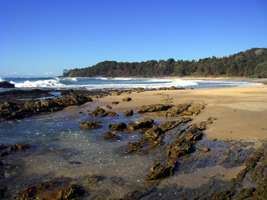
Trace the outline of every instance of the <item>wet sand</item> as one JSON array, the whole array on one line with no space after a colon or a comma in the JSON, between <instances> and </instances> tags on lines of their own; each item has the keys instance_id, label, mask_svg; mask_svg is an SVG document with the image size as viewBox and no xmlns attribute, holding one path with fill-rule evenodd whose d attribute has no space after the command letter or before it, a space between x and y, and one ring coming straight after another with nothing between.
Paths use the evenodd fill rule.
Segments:
<instances>
[{"instance_id":1,"label":"wet sand","mask_svg":"<svg viewBox=\"0 0 267 200\"><path fill-rule=\"evenodd\" d=\"M139 106L160 103L169 103L178 104L188 102L200 102L206 104L206 109L195 119L198 121L204 120L210 117L218 118L209 128L206 132L209 139L230 140L240 140L257 142L261 142L267 139L267 122L266 118L267 114L267 85L259 85L257 86L230 88L209 89L187 90L174 90L152 91L148 91L139 93L125 94L109 96L99 99L99 104L102 105L111 104L112 101L121 101L118 105L112 105L114 111L123 111L129 109L137 109ZM120 100L127 96L131 97L133 101L127 102L123 102Z\"/></svg>"}]
</instances>

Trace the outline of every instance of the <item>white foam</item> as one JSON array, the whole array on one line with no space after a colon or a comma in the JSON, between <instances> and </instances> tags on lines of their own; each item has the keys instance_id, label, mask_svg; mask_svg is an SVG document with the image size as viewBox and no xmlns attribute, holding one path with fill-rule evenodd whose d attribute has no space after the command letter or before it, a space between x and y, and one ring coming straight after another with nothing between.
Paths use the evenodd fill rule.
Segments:
<instances>
[{"instance_id":1,"label":"white foam","mask_svg":"<svg viewBox=\"0 0 267 200\"><path fill-rule=\"evenodd\" d=\"M60 83L58 79L50 79L46 80L30 81L28 80L21 83L11 82L16 85L15 86L15 87L22 88L61 88L65 87L65 85Z\"/></svg>"}]
</instances>

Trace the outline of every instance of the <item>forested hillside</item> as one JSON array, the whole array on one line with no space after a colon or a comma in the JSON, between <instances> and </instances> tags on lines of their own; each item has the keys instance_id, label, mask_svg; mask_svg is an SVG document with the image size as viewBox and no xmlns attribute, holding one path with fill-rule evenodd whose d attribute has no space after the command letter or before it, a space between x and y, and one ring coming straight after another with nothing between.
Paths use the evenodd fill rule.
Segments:
<instances>
[{"instance_id":1,"label":"forested hillside","mask_svg":"<svg viewBox=\"0 0 267 200\"><path fill-rule=\"evenodd\" d=\"M63 75L73 77L90 77L94 76L117 77L129 77L133 76L140 77L148 77L171 76L228 76L251 77L259 77L257 78L267 77L267 48L254 48L252 49L229 56L223 57L212 57L196 60L198 61L175 60L171 58L167 60L161 60L159 61L153 60L142 62L127 62L105 61L89 67L69 70L65 70Z\"/></svg>"}]
</instances>

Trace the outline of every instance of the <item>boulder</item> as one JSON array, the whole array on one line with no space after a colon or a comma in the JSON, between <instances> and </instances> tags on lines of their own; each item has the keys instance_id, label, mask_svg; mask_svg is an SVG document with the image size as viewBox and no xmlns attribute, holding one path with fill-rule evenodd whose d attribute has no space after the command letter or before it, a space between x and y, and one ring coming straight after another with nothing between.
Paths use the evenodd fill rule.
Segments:
<instances>
[{"instance_id":1,"label":"boulder","mask_svg":"<svg viewBox=\"0 0 267 200\"><path fill-rule=\"evenodd\" d=\"M158 161L154 163L154 165L150 168L149 173L146 177L147 182L148 181L151 181L164 178L169 176L173 175L174 171L174 169L175 165L171 165L164 163L162 165L162 163Z\"/></svg>"},{"instance_id":2,"label":"boulder","mask_svg":"<svg viewBox=\"0 0 267 200\"><path fill-rule=\"evenodd\" d=\"M98 106L93 112L91 112L92 115L96 117L103 117L107 116L107 114L106 110Z\"/></svg>"},{"instance_id":3,"label":"boulder","mask_svg":"<svg viewBox=\"0 0 267 200\"><path fill-rule=\"evenodd\" d=\"M15 88L15 85L11 83L10 83L7 81L1 81L0 84L0 88Z\"/></svg>"}]
</instances>

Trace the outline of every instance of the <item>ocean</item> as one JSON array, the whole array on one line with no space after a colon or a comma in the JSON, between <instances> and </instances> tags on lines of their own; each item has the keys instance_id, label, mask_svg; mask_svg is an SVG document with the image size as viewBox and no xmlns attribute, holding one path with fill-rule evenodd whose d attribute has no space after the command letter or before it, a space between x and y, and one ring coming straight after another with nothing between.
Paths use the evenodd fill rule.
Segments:
<instances>
[{"instance_id":1,"label":"ocean","mask_svg":"<svg viewBox=\"0 0 267 200\"><path fill-rule=\"evenodd\" d=\"M166 87L170 87L172 86L186 88L208 88L229 87L246 86L254 83L248 81L232 80L206 80L194 79L168 78L136 78L120 77L114 78L98 77L84 78L78 77L74 78L56 77L7 77L5 78L0 78L0 80L5 80L10 82L14 84L16 88L27 88L60 89L86 89L90 90L95 89L110 89L112 88L117 89L138 88L140 87L148 89Z\"/></svg>"}]
</instances>

